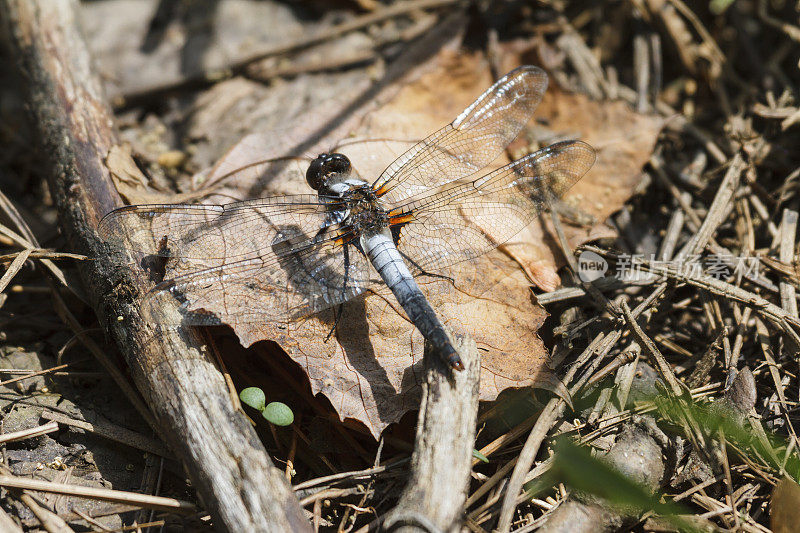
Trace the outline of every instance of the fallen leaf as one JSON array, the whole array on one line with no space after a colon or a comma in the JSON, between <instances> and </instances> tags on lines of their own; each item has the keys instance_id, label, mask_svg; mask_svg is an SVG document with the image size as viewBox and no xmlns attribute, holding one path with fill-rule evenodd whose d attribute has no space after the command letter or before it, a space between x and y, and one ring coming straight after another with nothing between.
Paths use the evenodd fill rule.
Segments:
<instances>
[{"instance_id":1,"label":"fallen leaf","mask_svg":"<svg viewBox=\"0 0 800 533\"><path fill-rule=\"evenodd\" d=\"M195 200L205 195L203 190L180 194L158 192L149 187L149 181L136 164L132 156L132 150L129 144L113 145L106 156L105 163L117 190L130 204L180 203Z\"/></svg>"},{"instance_id":2,"label":"fallen leaf","mask_svg":"<svg viewBox=\"0 0 800 533\"><path fill-rule=\"evenodd\" d=\"M795 528L800 520L800 485L788 478L783 478L775 487L772 493L770 503L770 528L776 533L789 533L796 530Z\"/></svg>"},{"instance_id":3,"label":"fallen leaf","mask_svg":"<svg viewBox=\"0 0 800 533\"><path fill-rule=\"evenodd\" d=\"M362 421L377 438L384 428L418 405L423 339L385 287L346 303L334 337L326 341L335 321L332 310L289 324L241 323L231 326L245 347L262 340L275 340L308 374L313 392L326 394L342 419L351 418ZM547 367L548 353L537 333L547 315L531 294L529 278L551 288L557 284L558 254L542 225L536 222L504 247L452 270L455 287L443 279L421 278L421 287L443 321L455 334L471 334L482 351L481 400L492 400L505 388L533 385L561 391ZM352 133L354 139L385 139L377 142L353 142L336 149L348 155L361 175L371 182L412 140L421 138L449 122L493 82L487 64L479 57L444 51L413 76L386 104L366 116ZM661 123L628 111L622 104L592 103L587 98L552 90L542 108L552 136L586 139L595 144L601 157L600 164L567 199L601 220L620 207L638 182L641 165L647 158ZM246 138L204 175L205 184L225 184L219 194L243 198L260 183L270 194L309 193L303 174L308 163L298 159L264 162L264 153L275 158L283 141L257 134ZM572 245L609 232L601 226L593 229L571 228L567 231ZM258 290L243 287L235 297L242 303L258 296ZM231 176L233 168L247 167L247 171ZM214 304L201 306L208 312L215 312ZM167 271L168 278L180 271ZM263 177L276 169L265 182ZM506 163L501 157L496 166Z\"/></svg>"},{"instance_id":4,"label":"fallen leaf","mask_svg":"<svg viewBox=\"0 0 800 533\"><path fill-rule=\"evenodd\" d=\"M537 111L537 119L546 120L554 132L563 132L587 142L596 149L597 159L592 169L567 194L563 201L603 222L622 206L640 181L642 168L650 158L657 137L665 121L660 116L637 114L624 102L596 102L583 95L566 93L553 87L546 95ZM536 285L546 291L555 289L549 281L557 277L556 270L566 263L555 239L555 233L548 215L537 219L502 248L518 261ZM614 231L602 224L587 228L565 225L567 239L572 249L585 242L613 236Z\"/></svg>"}]
</instances>

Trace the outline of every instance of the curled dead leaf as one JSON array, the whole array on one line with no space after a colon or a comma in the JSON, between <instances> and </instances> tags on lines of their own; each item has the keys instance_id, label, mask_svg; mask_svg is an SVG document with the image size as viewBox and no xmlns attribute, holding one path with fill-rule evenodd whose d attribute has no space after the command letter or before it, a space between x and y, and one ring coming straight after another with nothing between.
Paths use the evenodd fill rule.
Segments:
<instances>
[{"instance_id":1,"label":"curled dead leaf","mask_svg":"<svg viewBox=\"0 0 800 533\"><path fill-rule=\"evenodd\" d=\"M148 179L137 165L133 158L131 145L125 144L112 146L105 159L105 163L110 173L113 182L117 190L129 204L181 203L199 199L207 193L203 190L180 194L159 192L150 188Z\"/></svg>"}]
</instances>

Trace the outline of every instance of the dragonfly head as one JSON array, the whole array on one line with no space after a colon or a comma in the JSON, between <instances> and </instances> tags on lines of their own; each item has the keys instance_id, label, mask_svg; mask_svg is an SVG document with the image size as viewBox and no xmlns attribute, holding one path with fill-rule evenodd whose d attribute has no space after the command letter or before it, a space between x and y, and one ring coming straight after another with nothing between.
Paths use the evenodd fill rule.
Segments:
<instances>
[{"instance_id":1,"label":"dragonfly head","mask_svg":"<svg viewBox=\"0 0 800 533\"><path fill-rule=\"evenodd\" d=\"M308 184L312 189L317 190L325 189L336 183L343 181L350 175L351 169L351 165L349 160L345 155L338 153L322 153L310 163L306 175L306 179Z\"/></svg>"}]
</instances>

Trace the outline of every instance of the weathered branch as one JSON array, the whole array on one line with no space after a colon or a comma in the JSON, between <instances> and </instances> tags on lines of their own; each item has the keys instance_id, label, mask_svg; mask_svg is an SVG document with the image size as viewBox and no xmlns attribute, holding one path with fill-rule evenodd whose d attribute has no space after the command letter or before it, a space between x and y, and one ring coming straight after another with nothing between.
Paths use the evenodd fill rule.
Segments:
<instances>
[{"instance_id":1,"label":"weathered branch","mask_svg":"<svg viewBox=\"0 0 800 533\"><path fill-rule=\"evenodd\" d=\"M454 345L466 368L460 372L453 372L442 359L431 352L431 347L427 342L424 356L426 371L409 482L397 505L384 521L384 528L393 531L408 531L425 530L458 531L466 498L471 467L477 418L480 359L475 342L469 338L456 339Z\"/></svg>"},{"instance_id":2,"label":"weathered branch","mask_svg":"<svg viewBox=\"0 0 800 533\"><path fill-rule=\"evenodd\" d=\"M161 434L184 463L189 476L218 529L232 531L306 531L311 529L296 498L280 472L274 468L252 427L232 406L224 380L193 331L167 330L154 335L151 327L141 319L136 298L146 286L111 260L107 246L98 239L95 229L101 217L121 203L102 160L117 140L113 128L113 119L98 81L91 70L89 54L75 24L76 2L72 0L0 0L0 13L20 67L29 84L30 108L53 198L57 204L61 227L75 251L97 259L84 263L82 273L88 295L108 333L116 340L140 392L153 412Z\"/></svg>"}]
</instances>

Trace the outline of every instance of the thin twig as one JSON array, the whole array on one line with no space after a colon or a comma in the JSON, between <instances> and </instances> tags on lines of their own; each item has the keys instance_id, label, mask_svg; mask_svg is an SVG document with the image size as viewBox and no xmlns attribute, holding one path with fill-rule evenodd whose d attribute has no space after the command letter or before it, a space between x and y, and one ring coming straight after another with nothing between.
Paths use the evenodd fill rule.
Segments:
<instances>
[{"instance_id":1,"label":"thin twig","mask_svg":"<svg viewBox=\"0 0 800 533\"><path fill-rule=\"evenodd\" d=\"M669 386L673 396L680 397L689 392L688 388L677 379L674 374L668 363L655 344L644 332L636 320L632 315L627 303L623 302L621 306L624 318L637 340L644 348L646 352L650 355L655 367L663 379Z\"/></svg>"},{"instance_id":2,"label":"thin twig","mask_svg":"<svg viewBox=\"0 0 800 533\"><path fill-rule=\"evenodd\" d=\"M60 428L56 422L49 422L43 425L10 433L0 434L0 444L26 439L39 436L56 431Z\"/></svg>"},{"instance_id":3,"label":"thin twig","mask_svg":"<svg viewBox=\"0 0 800 533\"><path fill-rule=\"evenodd\" d=\"M49 411L44 411L41 416L45 419L89 432L112 441L121 443L131 447L137 449L163 457L169 458L173 456L166 447L162 443L130 430L105 421L98 421L91 423L86 421L73 419L55 412Z\"/></svg>"},{"instance_id":4,"label":"thin twig","mask_svg":"<svg viewBox=\"0 0 800 533\"><path fill-rule=\"evenodd\" d=\"M57 483L8 475L0 475L0 486L35 491L72 496L116 503L122 503L167 511L189 514L197 512L196 506L190 502L173 498L159 497L131 492Z\"/></svg>"},{"instance_id":5,"label":"thin twig","mask_svg":"<svg viewBox=\"0 0 800 533\"><path fill-rule=\"evenodd\" d=\"M781 235L779 254L780 261L786 264L791 264L795 258L795 249L798 218L798 211L786 208L783 212L780 235ZM797 298L795 289L793 285L784 280L780 280L780 288L782 308L788 313L797 319L798 316Z\"/></svg>"}]
</instances>

